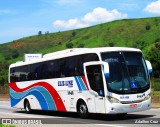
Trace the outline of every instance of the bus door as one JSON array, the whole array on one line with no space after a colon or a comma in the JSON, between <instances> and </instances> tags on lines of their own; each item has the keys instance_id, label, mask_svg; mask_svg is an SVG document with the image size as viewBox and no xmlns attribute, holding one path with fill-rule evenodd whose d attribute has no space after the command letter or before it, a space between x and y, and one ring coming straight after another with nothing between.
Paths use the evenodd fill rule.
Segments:
<instances>
[{"instance_id":1,"label":"bus door","mask_svg":"<svg viewBox=\"0 0 160 127\"><path fill-rule=\"evenodd\" d=\"M93 65L93 62L90 66L87 62L87 66L86 64L84 65L85 71L85 75L87 78L87 80L90 86L91 90L90 90L93 95L94 95L95 105L95 109L97 113L105 113L105 98L104 87L103 82L102 69L102 65L96 65L98 64Z\"/></svg>"}]
</instances>

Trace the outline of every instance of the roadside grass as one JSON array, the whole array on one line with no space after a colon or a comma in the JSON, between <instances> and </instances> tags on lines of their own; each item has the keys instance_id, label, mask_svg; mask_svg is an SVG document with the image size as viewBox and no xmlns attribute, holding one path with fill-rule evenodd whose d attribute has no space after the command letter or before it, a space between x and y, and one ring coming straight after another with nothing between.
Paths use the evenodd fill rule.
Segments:
<instances>
[{"instance_id":1,"label":"roadside grass","mask_svg":"<svg viewBox=\"0 0 160 127\"><path fill-rule=\"evenodd\" d=\"M152 94L151 92L152 97L153 96L160 96L160 78L151 78Z\"/></svg>"},{"instance_id":2,"label":"roadside grass","mask_svg":"<svg viewBox=\"0 0 160 127\"><path fill-rule=\"evenodd\" d=\"M154 91L153 94L153 96L160 96L160 91Z\"/></svg>"},{"instance_id":3,"label":"roadside grass","mask_svg":"<svg viewBox=\"0 0 160 127\"><path fill-rule=\"evenodd\" d=\"M0 127L17 127L13 125L1 124L0 124Z\"/></svg>"}]
</instances>

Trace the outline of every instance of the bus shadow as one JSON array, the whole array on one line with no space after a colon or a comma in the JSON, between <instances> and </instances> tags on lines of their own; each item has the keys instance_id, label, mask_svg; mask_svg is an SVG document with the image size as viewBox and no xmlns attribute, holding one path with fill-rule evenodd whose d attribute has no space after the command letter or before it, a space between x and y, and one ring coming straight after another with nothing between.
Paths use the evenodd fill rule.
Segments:
<instances>
[{"instance_id":1,"label":"bus shadow","mask_svg":"<svg viewBox=\"0 0 160 127\"><path fill-rule=\"evenodd\" d=\"M91 114L90 113L89 118L85 119L83 119L83 121L92 120L98 120L102 122L103 121L109 121L107 122L111 121L113 124L113 121L121 121L123 123L124 120L133 121L140 119L146 119L154 117L156 115L136 114L127 114L126 116L122 117L123 116L114 115L98 114ZM44 119L45 117L45 116L53 118L56 117L63 117L61 118L65 117L63 118L67 117L69 119L80 119L79 114L77 113L69 112L65 112L49 111L45 111L35 110L34 112L33 110L31 114L34 115L44 115ZM25 113L26 115L25 111L14 111L17 113Z\"/></svg>"}]
</instances>

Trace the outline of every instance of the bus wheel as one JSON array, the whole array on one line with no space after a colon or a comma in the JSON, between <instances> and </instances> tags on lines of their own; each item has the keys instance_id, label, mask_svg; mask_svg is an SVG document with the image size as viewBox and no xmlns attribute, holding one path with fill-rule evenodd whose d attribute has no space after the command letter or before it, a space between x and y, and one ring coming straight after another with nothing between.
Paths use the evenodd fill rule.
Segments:
<instances>
[{"instance_id":1,"label":"bus wheel","mask_svg":"<svg viewBox=\"0 0 160 127\"><path fill-rule=\"evenodd\" d=\"M88 109L86 103L82 101L79 105L78 107L78 111L80 115L80 117L84 119L88 117L89 113L88 114Z\"/></svg>"},{"instance_id":2,"label":"bus wheel","mask_svg":"<svg viewBox=\"0 0 160 127\"><path fill-rule=\"evenodd\" d=\"M25 100L24 104L24 108L26 112L27 113L31 113L32 110L31 109L30 104L28 100Z\"/></svg>"}]
</instances>

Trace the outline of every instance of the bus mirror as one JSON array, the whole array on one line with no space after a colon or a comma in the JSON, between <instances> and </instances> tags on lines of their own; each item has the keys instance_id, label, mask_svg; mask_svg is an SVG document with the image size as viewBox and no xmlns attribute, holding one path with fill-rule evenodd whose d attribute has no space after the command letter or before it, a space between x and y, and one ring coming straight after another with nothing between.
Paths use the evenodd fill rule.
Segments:
<instances>
[{"instance_id":1,"label":"bus mirror","mask_svg":"<svg viewBox=\"0 0 160 127\"><path fill-rule=\"evenodd\" d=\"M104 73L105 77L107 77L108 79L109 75L109 64L106 62L103 63L104 69Z\"/></svg>"},{"instance_id":2,"label":"bus mirror","mask_svg":"<svg viewBox=\"0 0 160 127\"><path fill-rule=\"evenodd\" d=\"M146 63L149 74L153 73L152 72L152 66L150 62L151 61L146 60Z\"/></svg>"}]
</instances>

